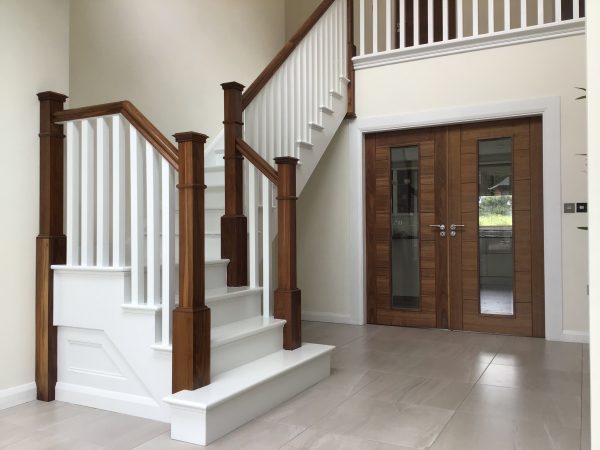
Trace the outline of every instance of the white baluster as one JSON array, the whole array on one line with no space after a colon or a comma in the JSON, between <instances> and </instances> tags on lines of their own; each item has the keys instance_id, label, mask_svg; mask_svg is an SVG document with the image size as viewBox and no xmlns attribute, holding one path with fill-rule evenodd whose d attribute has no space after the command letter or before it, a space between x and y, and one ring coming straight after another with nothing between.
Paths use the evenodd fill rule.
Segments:
<instances>
[{"instance_id":1,"label":"white baluster","mask_svg":"<svg viewBox=\"0 0 600 450\"><path fill-rule=\"evenodd\" d=\"M272 291L271 282L271 234L270 225L271 203L271 188L269 180L266 177L262 176L262 245L263 265L262 269L263 281L263 316L268 318L271 314L270 308Z\"/></svg>"},{"instance_id":2,"label":"white baluster","mask_svg":"<svg viewBox=\"0 0 600 450\"><path fill-rule=\"evenodd\" d=\"M444 42L449 40L449 21L448 4L448 0L442 0L442 23L443 35L442 39Z\"/></svg>"},{"instance_id":3,"label":"white baluster","mask_svg":"<svg viewBox=\"0 0 600 450\"><path fill-rule=\"evenodd\" d=\"M257 247L258 243L257 228L257 196L256 187L257 171L253 165L249 163L248 168L248 221L249 243L249 277L250 287L258 287L258 268Z\"/></svg>"},{"instance_id":4,"label":"white baluster","mask_svg":"<svg viewBox=\"0 0 600 450\"><path fill-rule=\"evenodd\" d=\"M94 259L94 242L95 210L94 206L95 194L94 190L95 184L95 172L94 168L95 160L95 132L92 121L87 119L82 121L81 128L82 143L81 160L81 182L82 186L81 207L81 266L93 266L95 262Z\"/></svg>"},{"instance_id":5,"label":"white baluster","mask_svg":"<svg viewBox=\"0 0 600 450\"><path fill-rule=\"evenodd\" d=\"M544 24L544 0L537 0L537 24L540 25Z\"/></svg>"},{"instance_id":6,"label":"white baluster","mask_svg":"<svg viewBox=\"0 0 600 450\"><path fill-rule=\"evenodd\" d=\"M378 24L379 15L378 8L378 0L372 0L372 53L378 53L378 33L379 29Z\"/></svg>"},{"instance_id":7,"label":"white baluster","mask_svg":"<svg viewBox=\"0 0 600 450\"><path fill-rule=\"evenodd\" d=\"M169 346L171 341L172 317L171 313L175 306L175 298L177 283L175 276L175 196L175 171L164 158L160 158L161 172L161 209L162 235L161 239L162 249L161 261L162 261L161 273L162 309L162 325L161 329L163 346Z\"/></svg>"},{"instance_id":8,"label":"white baluster","mask_svg":"<svg viewBox=\"0 0 600 450\"><path fill-rule=\"evenodd\" d=\"M478 9L479 0L472 0L472 12L473 32L472 36L478 36L479 34L479 7Z\"/></svg>"},{"instance_id":9,"label":"white baluster","mask_svg":"<svg viewBox=\"0 0 600 450\"><path fill-rule=\"evenodd\" d=\"M307 98L309 94L309 90L308 79L310 78L310 74L308 70L308 58L306 41L304 41L300 49L301 53L302 85L303 95L301 98L301 123L302 139L307 142L309 141L310 137L308 133L309 129L308 125L309 119ZM299 149L294 148L295 146L291 148L296 151L295 156L299 158ZM293 155L295 153L287 153Z\"/></svg>"},{"instance_id":10,"label":"white baluster","mask_svg":"<svg viewBox=\"0 0 600 450\"><path fill-rule=\"evenodd\" d=\"M413 0L413 45L417 47L420 43L420 39L419 38L420 34L420 30L419 28L420 24L419 15L419 0Z\"/></svg>"},{"instance_id":11,"label":"white baluster","mask_svg":"<svg viewBox=\"0 0 600 450\"><path fill-rule=\"evenodd\" d=\"M562 21L562 0L555 0L555 18L554 16L555 22L558 22Z\"/></svg>"},{"instance_id":12,"label":"white baluster","mask_svg":"<svg viewBox=\"0 0 600 450\"><path fill-rule=\"evenodd\" d=\"M511 26L510 22L511 20L511 14L510 10L511 6L510 4L510 0L504 0L504 31L506 31L510 30Z\"/></svg>"},{"instance_id":13,"label":"white baluster","mask_svg":"<svg viewBox=\"0 0 600 450\"><path fill-rule=\"evenodd\" d=\"M406 44L405 20L405 16L406 10L405 0L399 0L399 22L398 26L399 40L399 48L405 48Z\"/></svg>"},{"instance_id":14,"label":"white baluster","mask_svg":"<svg viewBox=\"0 0 600 450\"><path fill-rule=\"evenodd\" d=\"M106 267L110 265L110 169L109 165L110 157L110 138L108 118L104 117L96 118L96 149L97 147L96 175L96 265L100 267Z\"/></svg>"},{"instance_id":15,"label":"white baluster","mask_svg":"<svg viewBox=\"0 0 600 450\"><path fill-rule=\"evenodd\" d=\"M386 0L386 50L388 51L392 49L392 38L393 34L392 27L393 20L392 9L392 0Z\"/></svg>"},{"instance_id":16,"label":"white baluster","mask_svg":"<svg viewBox=\"0 0 600 450\"><path fill-rule=\"evenodd\" d=\"M66 172L67 183L66 190L66 218L67 252L67 265L72 266L78 266L80 262L80 206L81 182L80 147L80 123L76 122L68 122L66 127L67 139L67 163Z\"/></svg>"},{"instance_id":17,"label":"white baluster","mask_svg":"<svg viewBox=\"0 0 600 450\"><path fill-rule=\"evenodd\" d=\"M433 0L428 0L427 10L428 14L428 43L433 43L434 41L434 23L433 4Z\"/></svg>"},{"instance_id":18,"label":"white baluster","mask_svg":"<svg viewBox=\"0 0 600 450\"><path fill-rule=\"evenodd\" d=\"M488 0L488 33L492 35L495 31L495 17L494 4L494 0Z\"/></svg>"},{"instance_id":19,"label":"white baluster","mask_svg":"<svg viewBox=\"0 0 600 450\"><path fill-rule=\"evenodd\" d=\"M580 9L579 0L572 0L573 2L573 19L577 19L580 18Z\"/></svg>"},{"instance_id":20,"label":"white baluster","mask_svg":"<svg viewBox=\"0 0 600 450\"><path fill-rule=\"evenodd\" d=\"M359 24L360 42L360 46L359 53L361 56L365 55L365 34L366 36L365 27L365 16L366 12L365 5L365 0L360 0L359 11Z\"/></svg>"},{"instance_id":21,"label":"white baluster","mask_svg":"<svg viewBox=\"0 0 600 450\"><path fill-rule=\"evenodd\" d=\"M126 156L126 124L122 116L116 115L112 117L112 167L113 171L112 180L113 197L112 228L113 234L112 238L113 248L113 266L118 267L122 267L126 265L126 214L125 206L126 182L125 166Z\"/></svg>"},{"instance_id":22,"label":"white baluster","mask_svg":"<svg viewBox=\"0 0 600 450\"><path fill-rule=\"evenodd\" d=\"M145 247L144 224L144 196L143 175L144 171L143 164L144 155L142 138L134 127L130 125L130 178L131 212L130 216L131 224L131 304L138 304L144 302L144 262Z\"/></svg>"},{"instance_id":23,"label":"white baluster","mask_svg":"<svg viewBox=\"0 0 600 450\"><path fill-rule=\"evenodd\" d=\"M464 36L463 23L464 23L463 0L457 0L456 11L457 34L457 39L462 39Z\"/></svg>"},{"instance_id":24,"label":"white baluster","mask_svg":"<svg viewBox=\"0 0 600 450\"><path fill-rule=\"evenodd\" d=\"M160 222L160 179L159 156L150 143L146 142L145 148L146 164L146 203L147 253L147 305L155 305L160 303L160 260L159 256Z\"/></svg>"},{"instance_id":25,"label":"white baluster","mask_svg":"<svg viewBox=\"0 0 600 450\"><path fill-rule=\"evenodd\" d=\"M520 0L520 27L522 28L526 28L527 26L527 0Z\"/></svg>"}]
</instances>

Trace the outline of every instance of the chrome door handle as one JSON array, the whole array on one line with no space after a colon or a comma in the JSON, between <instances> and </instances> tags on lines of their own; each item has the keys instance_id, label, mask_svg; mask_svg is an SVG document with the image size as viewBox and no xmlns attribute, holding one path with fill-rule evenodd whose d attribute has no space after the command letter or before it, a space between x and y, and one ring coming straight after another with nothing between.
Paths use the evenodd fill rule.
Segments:
<instances>
[{"instance_id":1,"label":"chrome door handle","mask_svg":"<svg viewBox=\"0 0 600 450\"><path fill-rule=\"evenodd\" d=\"M464 227L466 226L462 224L451 224L450 229L450 230L454 231L459 227L465 228Z\"/></svg>"},{"instance_id":2,"label":"chrome door handle","mask_svg":"<svg viewBox=\"0 0 600 450\"><path fill-rule=\"evenodd\" d=\"M441 230L439 231L444 231L446 228L447 227L443 224L432 224L430 225L429 226L429 227L433 227L438 228Z\"/></svg>"}]
</instances>

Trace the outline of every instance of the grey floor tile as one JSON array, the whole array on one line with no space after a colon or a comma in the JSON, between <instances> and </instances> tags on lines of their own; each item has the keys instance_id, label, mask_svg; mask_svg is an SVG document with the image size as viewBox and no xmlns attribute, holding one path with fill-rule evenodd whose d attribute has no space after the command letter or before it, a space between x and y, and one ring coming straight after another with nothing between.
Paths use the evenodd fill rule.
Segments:
<instances>
[{"instance_id":1,"label":"grey floor tile","mask_svg":"<svg viewBox=\"0 0 600 450\"><path fill-rule=\"evenodd\" d=\"M554 425L549 427L540 422L488 416L458 412L450 421L433 445L431 450L550 450L577 450L579 446L579 435L576 429Z\"/></svg>"},{"instance_id":2,"label":"grey floor tile","mask_svg":"<svg viewBox=\"0 0 600 450\"><path fill-rule=\"evenodd\" d=\"M282 447L282 450L414 450L408 447L401 447L389 444L374 441L370 441L352 436L337 434L319 430L309 429L300 434L300 435Z\"/></svg>"}]
</instances>

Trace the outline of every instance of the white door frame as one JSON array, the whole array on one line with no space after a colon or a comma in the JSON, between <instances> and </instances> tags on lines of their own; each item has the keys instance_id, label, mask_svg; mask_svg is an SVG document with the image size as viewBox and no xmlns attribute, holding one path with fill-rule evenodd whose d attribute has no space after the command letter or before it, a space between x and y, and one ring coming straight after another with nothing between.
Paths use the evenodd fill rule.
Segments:
<instances>
[{"instance_id":1,"label":"white door frame","mask_svg":"<svg viewBox=\"0 0 600 450\"><path fill-rule=\"evenodd\" d=\"M352 318L354 323L361 324L366 323L365 216L364 175L364 135L368 133L445 125L497 119L506 119L537 115L543 115L543 185L544 233L545 311L545 332L547 340L574 340L563 331L562 239L561 141L560 97L543 97L530 99L434 110L407 114L387 116L359 117L350 123L350 178L353 182L349 184L350 204L358 207L350 208L349 227L350 240L359 243L350 249L351 261L355 262L350 292L356 292L356 297L352 299Z\"/></svg>"}]
</instances>

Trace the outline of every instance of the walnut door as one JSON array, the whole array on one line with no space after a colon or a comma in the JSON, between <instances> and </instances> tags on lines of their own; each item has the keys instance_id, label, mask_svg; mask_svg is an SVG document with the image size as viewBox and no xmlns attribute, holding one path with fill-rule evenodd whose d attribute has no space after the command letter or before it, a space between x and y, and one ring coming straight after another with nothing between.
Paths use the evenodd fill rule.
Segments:
<instances>
[{"instance_id":1,"label":"walnut door","mask_svg":"<svg viewBox=\"0 0 600 450\"><path fill-rule=\"evenodd\" d=\"M376 134L366 136L366 171L367 295L368 323L392 325L424 327L448 327L448 312L445 226L437 227L445 221L445 153L445 133L441 128L427 130Z\"/></svg>"},{"instance_id":2,"label":"walnut door","mask_svg":"<svg viewBox=\"0 0 600 450\"><path fill-rule=\"evenodd\" d=\"M458 126L448 128L449 155L448 176L449 279L451 328L528 336L544 336L544 298L541 118L527 118Z\"/></svg>"}]
</instances>

